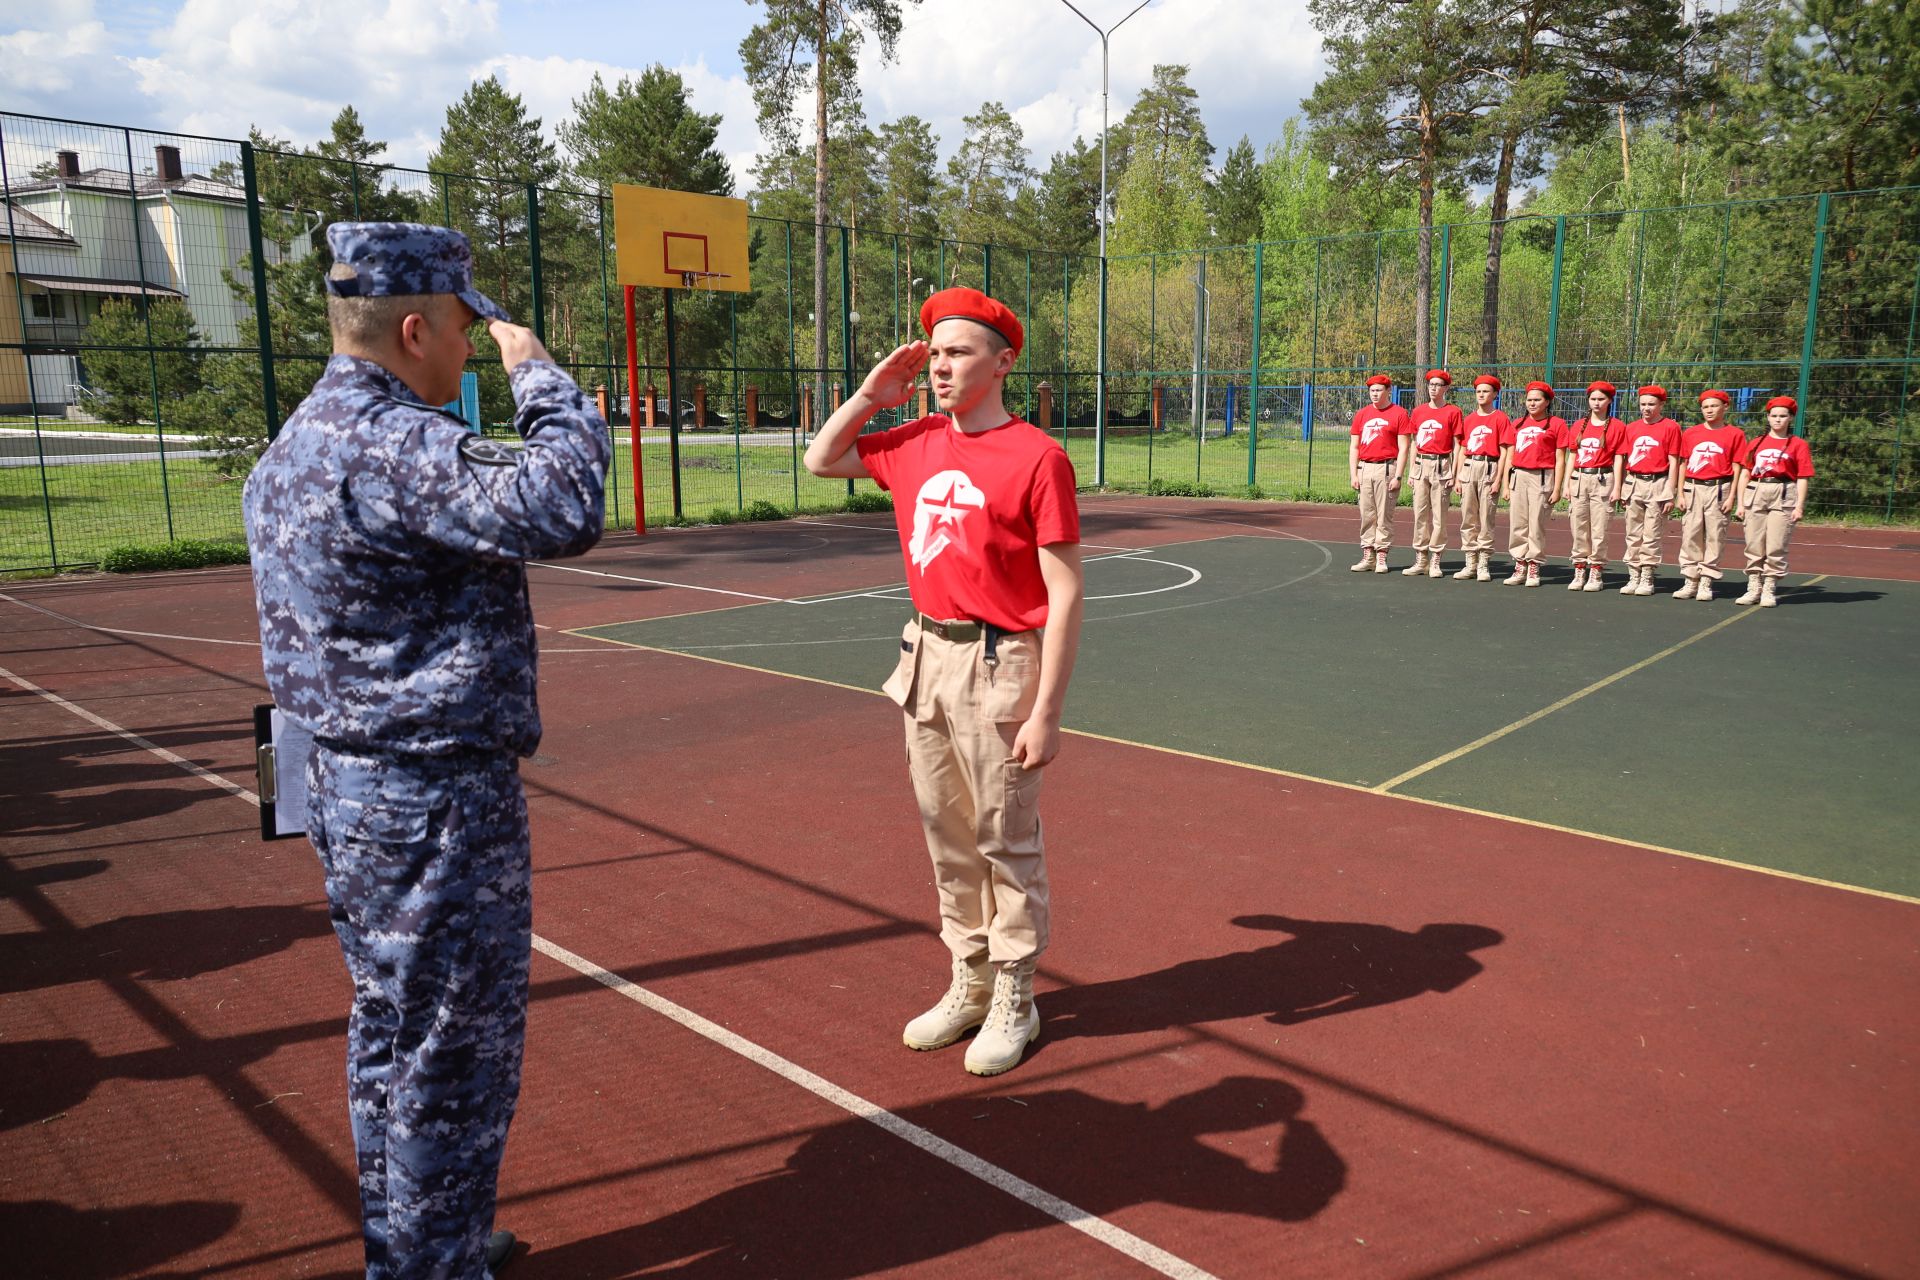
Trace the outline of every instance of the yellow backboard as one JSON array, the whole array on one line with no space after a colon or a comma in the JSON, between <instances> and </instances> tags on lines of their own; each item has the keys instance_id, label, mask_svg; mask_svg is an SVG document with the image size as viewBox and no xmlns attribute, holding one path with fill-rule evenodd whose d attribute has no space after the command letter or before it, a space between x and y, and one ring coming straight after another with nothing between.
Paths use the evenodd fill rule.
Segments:
<instances>
[{"instance_id":1,"label":"yellow backboard","mask_svg":"<svg viewBox=\"0 0 1920 1280\"><path fill-rule=\"evenodd\" d=\"M748 292L748 206L744 200L616 183L613 190L617 279L621 285Z\"/></svg>"}]
</instances>

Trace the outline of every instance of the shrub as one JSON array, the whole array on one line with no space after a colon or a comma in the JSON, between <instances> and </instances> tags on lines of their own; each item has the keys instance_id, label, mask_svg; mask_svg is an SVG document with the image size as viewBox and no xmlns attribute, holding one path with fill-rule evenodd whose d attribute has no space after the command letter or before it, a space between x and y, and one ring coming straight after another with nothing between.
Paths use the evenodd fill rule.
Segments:
<instances>
[{"instance_id":1,"label":"shrub","mask_svg":"<svg viewBox=\"0 0 1920 1280\"><path fill-rule=\"evenodd\" d=\"M857 490L847 497L845 504L845 510L853 513L890 512L895 508L890 493L877 490Z\"/></svg>"},{"instance_id":2,"label":"shrub","mask_svg":"<svg viewBox=\"0 0 1920 1280\"><path fill-rule=\"evenodd\" d=\"M207 540L183 539L161 544L125 545L112 549L102 558L101 568L107 572L126 573L197 568L210 566L248 563L250 559L245 541L236 538Z\"/></svg>"},{"instance_id":3,"label":"shrub","mask_svg":"<svg viewBox=\"0 0 1920 1280\"><path fill-rule=\"evenodd\" d=\"M782 520L788 518L789 513L785 509L766 499L756 499L748 504L738 518L753 522Z\"/></svg>"}]
</instances>

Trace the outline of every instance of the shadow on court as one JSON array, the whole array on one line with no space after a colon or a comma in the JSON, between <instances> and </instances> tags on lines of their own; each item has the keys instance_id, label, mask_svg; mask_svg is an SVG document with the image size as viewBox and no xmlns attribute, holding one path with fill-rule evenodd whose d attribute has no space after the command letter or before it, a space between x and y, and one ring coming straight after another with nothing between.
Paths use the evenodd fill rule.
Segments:
<instances>
[{"instance_id":1,"label":"shadow on court","mask_svg":"<svg viewBox=\"0 0 1920 1280\"><path fill-rule=\"evenodd\" d=\"M1366 922L1314 921L1275 915L1247 915L1231 921L1240 928L1290 933L1292 938L1266 947L1189 961L1155 972L1041 994L1044 1035L1034 1051L1043 1051L1047 1041L1074 1037L1137 1034L1218 1021L1263 1017L1278 1025L1292 1025L1458 989L1484 970L1471 953L1504 941L1504 934L1482 925L1436 922L1411 932Z\"/></svg>"},{"instance_id":2,"label":"shadow on court","mask_svg":"<svg viewBox=\"0 0 1920 1280\"><path fill-rule=\"evenodd\" d=\"M133 1205L102 1210L80 1209L53 1200L0 1203L0 1237L5 1239L7 1273L19 1277L61 1277L65 1280L95 1280L136 1275L155 1280L190 1274L184 1271L155 1271L153 1267L203 1247L225 1236L240 1218L240 1206L229 1202L189 1201Z\"/></svg>"},{"instance_id":3,"label":"shadow on court","mask_svg":"<svg viewBox=\"0 0 1920 1280\"><path fill-rule=\"evenodd\" d=\"M301 906L260 906L171 911L121 917L85 927L27 930L0 935L0 992L20 992L84 981L129 978L145 981L171 981L193 978L280 952L300 940L332 934L331 924L325 908ZM0 893L17 894L13 875L0 876Z\"/></svg>"},{"instance_id":4,"label":"shadow on court","mask_svg":"<svg viewBox=\"0 0 1920 1280\"><path fill-rule=\"evenodd\" d=\"M1014 1205L1006 1193L923 1154L868 1121L848 1119L816 1132L795 1150L782 1168L684 1209L550 1250L538 1247L514 1264L515 1275L570 1280L649 1274L681 1277L800 1276L823 1280L879 1273L960 1252L1017 1231L1053 1226L1056 1220ZM1233 1077L1156 1106L1110 1101L1071 1088L997 1097L961 1097L902 1111L900 1117L994 1160L1018 1163L1020 1174L1095 1216L1153 1202L1289 1222L1303 1222L1323 1210L1346 1187L1347 1165L1311 1121L1301 1117L1305 1096L1288 1083L1251 1077ZM1243 1133L1251 1161L1215 1150L1203 1136Z\"/></svg>"},{"instance_id":5,"label":"shadow on court","mask_svg":"<svg viewBox=\"0 0 1920 1280\"><path fill-rule=\"evenodd\" d=\"M1782 592L1777 596L1779 606L1792 606L1822 604L1847 604L1872 602L1882 600L1887 593L1873 590L1830 591L1818 586L1799 586Z\"/></svg>"}]
</instances>

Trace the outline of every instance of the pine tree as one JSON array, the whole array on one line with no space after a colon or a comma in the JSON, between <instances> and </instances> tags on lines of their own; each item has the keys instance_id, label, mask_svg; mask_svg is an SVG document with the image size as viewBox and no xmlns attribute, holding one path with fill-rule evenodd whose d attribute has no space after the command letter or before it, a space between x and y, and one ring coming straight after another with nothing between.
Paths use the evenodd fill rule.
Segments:
<instances>
[{"instance_id":1,"label":"pine tree","mask_svg":"<svg viewBox=\"0 0 1920 1280\"><path fill-rule=\"evenodd\" d=\"M1208 208L1214 242L1227 245L1244 245L1259 239L1261 232L1261 176L1250 139L1244 134L1228 152L1218 177L1208 191Z\"/></svg>"}]
</instances>

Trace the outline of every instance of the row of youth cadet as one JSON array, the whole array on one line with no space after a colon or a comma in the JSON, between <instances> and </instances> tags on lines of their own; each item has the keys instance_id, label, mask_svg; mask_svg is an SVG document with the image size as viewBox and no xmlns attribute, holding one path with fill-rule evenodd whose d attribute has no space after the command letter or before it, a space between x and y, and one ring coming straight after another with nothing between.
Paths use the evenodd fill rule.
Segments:
<instances>
[{"instance_id":1,"label":"row of youth cadet","mask_svg":"<svg viewBox=\"0 0 1920 1280\"><path fill-rule=\"evenodd\" d=\"M347 1029L347 1088L368 1280L476 1280L505 1266L519 1246L494 1224L497 1178L521 1082L532 942L530 825L517 765L542 739L526 562L585 553L602 536L608 427L533 334L473 287L470 245L458 231L419 223L332 223L326 288L334 355L249 477L243 498L267 684L280 711L312 734L306 818L353 993ZM815 474L869 478L891 490L913 608L886 691L902 709L913 787L935 873L941 938L950 959L945 995L903 1027L908 1048L938 1050L974 1032L962 1065L976 1076L1012 1069L1041 1030L1032 975L1049 936L1049 898L1038 798L1045 767L1060 748L1060 716L1077 652L1084 595L1075 476L1062 445L1005 410L1002 388L1025 337L1011 310L970 288L934 293L919 314L928 339L898 347L822 427L806 453ZM519 450L480 437L438 406L454 399L479 320L496 340L513 390ZM906 403L924 371L943 413L862 437L873 413Z\"/></svg>"},{"instance_id":2,"label":"row of youth cadet","mask_svg":"<svg viewBox=\"0 0 1920 1280\"><path fill-rule=\"evenodd\" d=\"M1588 412L1574 425L1550 413L1555 390L1543 381L1526 384L1523 413L1516 421L1497 407L1502 384L1493 374L1475 378L1473 412L1450 403L1452 377L1439 368L1426 374L1427 401L1411 413L1391 402L1392 378L1378 374L1367 379L1368 402L1353 416L1349 454L1350 481L1359 498L1361 556L1353 572L1388 573L1395 506L1403 480L1412 478L1415 559L1402 575L1440 578L1451 498L1460 497L1460 547L1465 560L1454 579L1490 581L1496 505L1509 503L1511 572L1503 584L1539 587L1549 515L1563 498L1568 504L1574 569L1568 590L1603 590L1610 520L1615 512L1625 516L1623 595L1652 596L1670 510L1684 515L1678 557L1683 583L1673 598L1709 602L1722 575L1721 560L1728 522L1744 521L1747 589L1734 603L1773 607L1793 530L1802 518L1814 466L1805 440L1791 432L1799 404L1789 395L1767 401L1765 431L1752 437L1728 420L1730 394L1713 388L1698 395L1700 422L1684 430L1667 414L1667 390L1655 384L1637 388L1638 417L1629 424L1612 415L1618 389L1604 380L1588 384Z\"/></svg>"}]
</instances>

